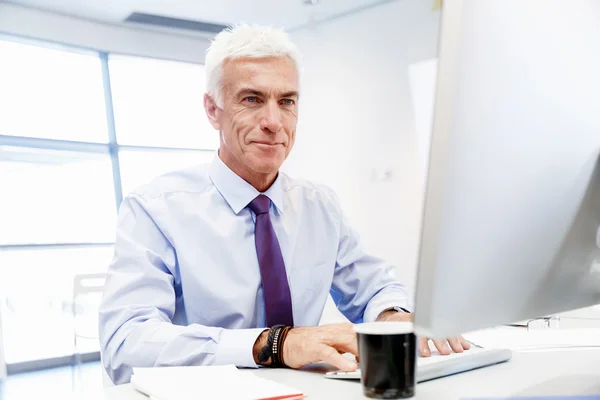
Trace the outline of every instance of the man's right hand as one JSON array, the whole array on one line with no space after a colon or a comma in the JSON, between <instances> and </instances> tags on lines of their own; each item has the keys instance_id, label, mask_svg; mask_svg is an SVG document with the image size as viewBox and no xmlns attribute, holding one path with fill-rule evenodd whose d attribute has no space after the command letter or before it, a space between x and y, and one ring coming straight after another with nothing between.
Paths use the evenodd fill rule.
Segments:
<instances>
[{"instance_id":1,"label":"man's right hand","mask_svg":"<svg viewBox=\"0 0 600 400\"><path fill-rule=\"evenodd\" d=\"M300 368L306 365L318 362L326 362L343 371L350 372L355 371L358 367L356 362L343 356L342 353L351 353L358 358L358 351L356 334L351 323L342 323L315 327L304 327L294 328L289 331L285 340L283 348L283 361L286 366L293 368Z\"/></svg>"}]
</instances>

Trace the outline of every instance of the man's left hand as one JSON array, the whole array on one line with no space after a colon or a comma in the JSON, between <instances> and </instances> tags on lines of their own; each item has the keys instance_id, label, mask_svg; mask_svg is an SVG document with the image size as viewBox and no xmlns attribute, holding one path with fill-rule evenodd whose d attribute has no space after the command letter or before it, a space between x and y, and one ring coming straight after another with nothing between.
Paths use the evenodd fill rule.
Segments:
<instances>
[{"instance_id":1,"label":"man's left hand","mask_svg":"<svg viewBox=\"0 0 600 400\"><path fill-rule=\"evenodd\" d=\"M432 340L435 346L441 355L449 355L453 351L457 353L461 353L465 350L469 350L471 346L469 342L461 336L440 340ZM413 321L413 314L394 311L384 311L378 316L377 321ZM420 355L424 357L428 357L432 355L429 346L429 339L420 337L418 345Z\"/></svg>"}]
</instances>

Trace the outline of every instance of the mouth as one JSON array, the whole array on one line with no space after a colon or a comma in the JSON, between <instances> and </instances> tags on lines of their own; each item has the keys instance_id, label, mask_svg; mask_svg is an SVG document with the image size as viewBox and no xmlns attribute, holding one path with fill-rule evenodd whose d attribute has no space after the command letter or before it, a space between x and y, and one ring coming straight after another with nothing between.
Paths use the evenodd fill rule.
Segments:
<instances>
[{"instance_id":1,"label":"mouth","mask_svg":"<svg viewBox=\"0 0 600 400\"><path fill-rule=\"evenodd\" d=\"M279 146L283 146L283 143L274 142L260 141L254 141L250 144L256 145L263 148L273 148Z\"/></svg>"}]
</instances>

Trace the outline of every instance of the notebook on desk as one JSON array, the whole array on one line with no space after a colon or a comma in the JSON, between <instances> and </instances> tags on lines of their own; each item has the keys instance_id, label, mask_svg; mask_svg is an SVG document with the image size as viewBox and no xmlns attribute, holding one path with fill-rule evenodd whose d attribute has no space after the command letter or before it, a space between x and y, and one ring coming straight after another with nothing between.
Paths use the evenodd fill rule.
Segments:
<instances>
[{"instance_id":1,"label":"notebook on desk","mask_svg":"<svg viewBox=\"0 0 600 400\"><path fill-rule=\"evenodd\" d=\"M216 399L225 400L229 399L242 400L298 400L304 397L301 391L283 384L259 377L249 371L242 371L231 365L224 366L200 366L180 367L134 368L131 383L136 390L146 395L152 400L183 400Z\"/></svg>"},{"instance_id":2,"label":"notebook on desk","mask_svg":"<svg viewBox=\"0 0 600 400\"><path fill-rule=\"evenodd\" d=\"M474 347L462 353L454 353L444 356L434 351L430 357L418 357L417 362L417 382L421 382L467 371L503 362L509 360L512 355L511 351L507 349L486 349L478 347ZM353 372L348 372L335 371L325 374L325 378L336 379L341 379L360 380L360 370Z\"/></svg>"}]
</instances>

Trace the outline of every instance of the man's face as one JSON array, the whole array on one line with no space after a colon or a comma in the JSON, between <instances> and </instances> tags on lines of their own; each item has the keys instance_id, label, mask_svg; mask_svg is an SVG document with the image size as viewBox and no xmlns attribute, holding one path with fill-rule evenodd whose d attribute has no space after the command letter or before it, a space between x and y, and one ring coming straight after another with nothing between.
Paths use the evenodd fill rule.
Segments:
<instances>
[{"instance_id":1,"label":"man's face","mask_svg":"<svg viewBox=\"0 0 600 400\"><path fill-rule=\"evenodd\" d=\"M298 84L299 78L294 63L287 57L271 57L257 59L243 58L225 61L223 65L222 88L223 108L214 107L213 118L207 104L207 110L213 126L221 132L220 156L225 159L253 173L266 174L276 173L292 149L295 139L298 109ZM211 99L205 100L205 104L211 103Z\"/></svg>"}]
</instances>

